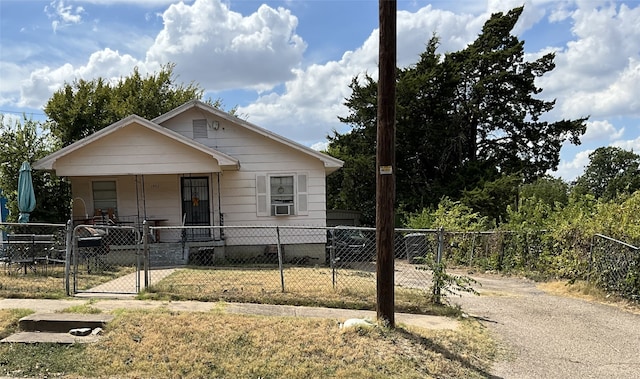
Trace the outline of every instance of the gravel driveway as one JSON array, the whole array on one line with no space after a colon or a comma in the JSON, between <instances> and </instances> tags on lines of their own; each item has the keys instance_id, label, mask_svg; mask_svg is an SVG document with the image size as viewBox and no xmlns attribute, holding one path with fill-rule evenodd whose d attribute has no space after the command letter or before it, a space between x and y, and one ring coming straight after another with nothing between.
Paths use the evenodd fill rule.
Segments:
<instances>
[{"instance_id":1,"label":"gravel driveway","mask_svg":"<svg viewBox=\"0 0 640 379\"><path fill-rule=\"evenodd\" d=\"M495 364L491 374L501 378L564 378L640 378L640 316L614 307L571 298L550 295L538 289L534 282L524 279L485 275L470 275L483 284L478 288L480 296L465 294L460 298L451 296L450 301L461 306L462 310L492 330L497 338L509 352L505 358Z\"/></svg>"}]
</instances>

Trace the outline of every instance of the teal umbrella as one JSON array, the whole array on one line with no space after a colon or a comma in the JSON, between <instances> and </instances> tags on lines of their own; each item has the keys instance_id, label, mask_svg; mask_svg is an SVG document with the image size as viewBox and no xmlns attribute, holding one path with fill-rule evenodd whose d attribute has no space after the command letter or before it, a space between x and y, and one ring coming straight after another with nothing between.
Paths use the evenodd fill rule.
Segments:
<instances>
[{"instance_id":1,"label":"teal umbrella","mask_svg":"<svg viewBox=\"0 0 640 379\"><path fill-rule=\"evenodd\" d=\"M29 162L23 162L19 172L18 185L18 207L20 212L18 220L19 223L28 223L30 214L35 209L36 203L35 195L33 187L31 169Z\"/></svg>"}]
</instances>

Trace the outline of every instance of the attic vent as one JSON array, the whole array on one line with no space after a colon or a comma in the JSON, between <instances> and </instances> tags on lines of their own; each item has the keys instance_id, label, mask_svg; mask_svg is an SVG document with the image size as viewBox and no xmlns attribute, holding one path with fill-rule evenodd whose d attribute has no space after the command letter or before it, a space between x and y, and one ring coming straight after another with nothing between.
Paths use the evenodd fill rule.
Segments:
<instances>
[{"instance_id":1,"label":"attic vent","mask_svg":"<svg viewBox=\"0 0 640 379\"><path fill-rule=\"evenodd\" d=\"M207 120L205 119L194 119L193 122L193 137L196 138L206 138L208 137L207 130Z\"/></svg>"}]
</instances>

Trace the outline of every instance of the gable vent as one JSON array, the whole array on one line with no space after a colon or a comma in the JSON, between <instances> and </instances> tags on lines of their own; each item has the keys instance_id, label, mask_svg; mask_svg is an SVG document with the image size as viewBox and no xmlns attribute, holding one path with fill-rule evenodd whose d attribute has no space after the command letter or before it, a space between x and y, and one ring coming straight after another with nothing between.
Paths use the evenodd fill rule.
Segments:
<instances>
[{"instance_id":1,"label":"gable vent","mask_svg":"<svg viewBox=\"0 0 640 379\"><path fill-rule=\"evenodd\" d=\"M206 138L208 137L207 130L207 120L205 119L194 119L193 122L193 138Z\"/></svg>"}]
</instances>

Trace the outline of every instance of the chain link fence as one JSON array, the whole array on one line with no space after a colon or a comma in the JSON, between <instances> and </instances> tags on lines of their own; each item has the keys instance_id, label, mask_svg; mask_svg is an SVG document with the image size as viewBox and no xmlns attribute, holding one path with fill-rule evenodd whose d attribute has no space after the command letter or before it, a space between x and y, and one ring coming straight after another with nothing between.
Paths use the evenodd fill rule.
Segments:
<instances>
[{"instance_id":1,"label":"chain link fence","mask_svg":"<svg viewBox=\"0 0 640 379\"><path fill-rule=\"evenodd\" d=\"M549 255L558 255L558 250L552 240L549 231L494 231L472 232L454 232L444 231L443 259L451 266L477 267L487 271L506 272L516 271L529 272L544 272L549 270L548 261L544 258Z\"/></svg>"},{"instance_id":2,"label":"chain link fence","mask_svg":"<svg viewBox=\"0 0 640 379\"><path fill-rule=\"evenodd\" d=\"M66 295L64 284L65 270L66 226L62 224L31 223L27 224L15 223L0 223L0 293L0 297L61 297Z\"/></svg>"},{"instance_id":3,"label":"chain link fence","mask_svg":"<svg viewBox=\"0 0 640 379\"><path fill-rule=\"evenodd\" d=\"M640 301L640 248L604 235L596 234L592 240L590 252L590 266L588 279L599 287L606 291L634 301Z\"/></svg>"},{"instance_id":4,"label":"chain link fence","mask_svg":"<svg viewBox=\"0 0 640 379\"><path fill-rule=\"evenodd\" d=\"M141 281L144 264L143 245L140 231L132 226L119 226L107 224L79 225L72 230L73 241L71 253L69 257L69 273L68 278L71 293L120 293L137 294L141 289Z\"/></svg>"},{"instance_id":5,"label":"chain link fence","mask_svg":"<svg viewBox=\"0 0 640 379\"><path fill-rule=\"evenodd\" d=\"M352 308L371 308L376 302L376 229L349 227L250 226L179 226L81 225L0 223L0 297L58 297L80 293L144 293L147 297L256 302L305 305L317 304L319 298L328 306ZM453 232L441 230L396 229L394 237L396 305L398 310L415 310L425 305L433 288L433 266L442 261L448 268L471 267L499 272L543 272L573 279L587 278L607 291L638 301L640 269L638 248L599 234L593 238L590 251L572 254L577 269L568 276L562 276L566 260L561 245L546 231Z\"/></svg>"}]
</instances>

